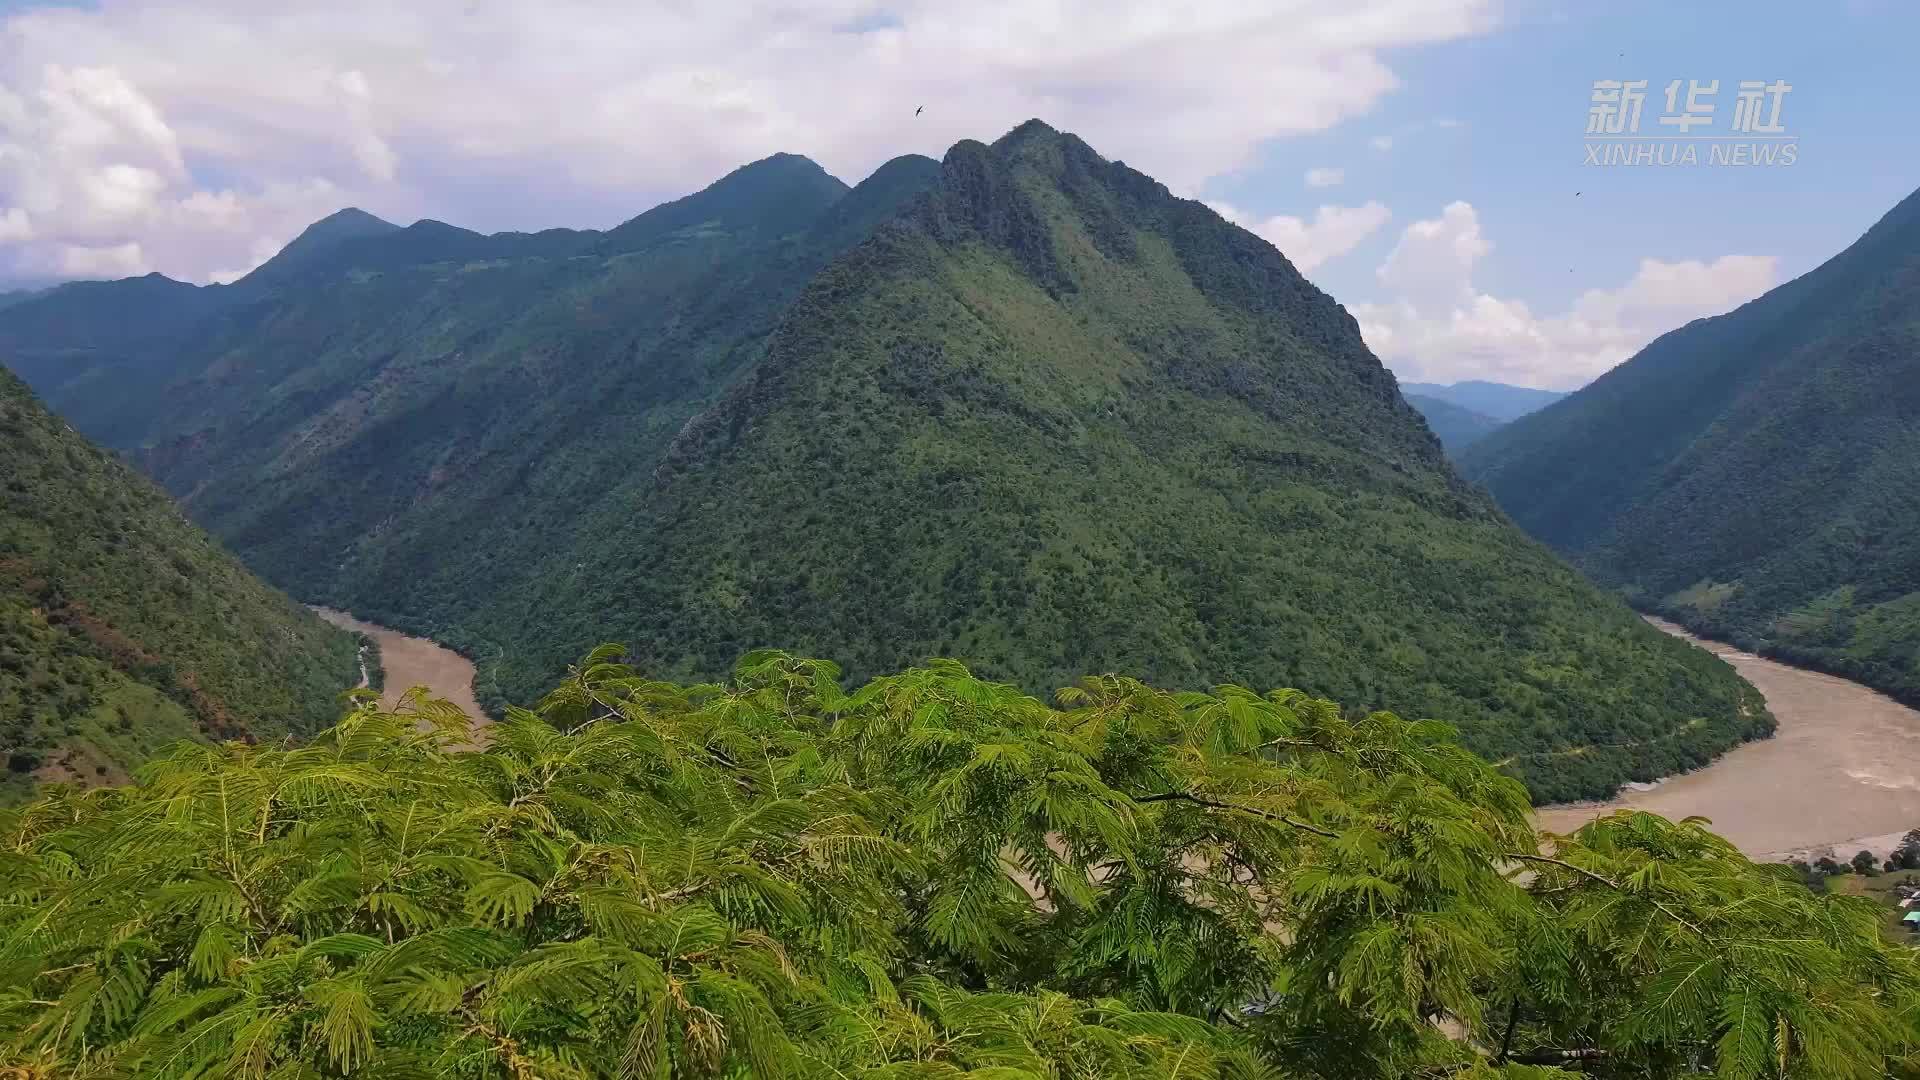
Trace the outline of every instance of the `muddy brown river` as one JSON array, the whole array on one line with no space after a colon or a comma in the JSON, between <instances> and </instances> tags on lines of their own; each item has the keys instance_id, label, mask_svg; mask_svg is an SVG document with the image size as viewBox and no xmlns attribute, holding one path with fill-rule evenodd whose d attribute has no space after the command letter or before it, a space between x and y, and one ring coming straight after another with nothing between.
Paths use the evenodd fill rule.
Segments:
<instances>
[{"instance_id":1,"label":"muddy brown river","mask_svg":"<svg viewBox=\"0 0 1920 1080\"><path fill-rule=\"evenodd\" d=\"M1676 819L1697 814L1712 820L1713 828L1753 857L1779 859L1816 855L1830 847L1844 860L1863 847L1883 858L1910 828L1920 827L1920 713L1861 685L1765 659L1724 644L1695 638L1671 623L1650 619L1659 629L1698 644L1725 659L1763 694L1779 725L1775 737L1735 748L1707 767L1637 790L1625 791L1609 802L1543 807L1537 816L1541 828L1564 833L1600 813L1627 806Z\"/></svg>"},{"instance_id":2,"label":"muddy brown river","mask_svg":"<svg viewBox=\"0 0 1920 1080\"><path fill-rule=\"evenodd\" d=\"M384 677L381 706L390 710L410 687L426 686L433 696L447 699L460 708L480 726L489 723L489 717L479 706L473 692L475 666L466 658L429 640L412 636L355 618L345 612L314 606L315 613L335 626L365 634L379 645Z\"/></svg>"}]
</instances>

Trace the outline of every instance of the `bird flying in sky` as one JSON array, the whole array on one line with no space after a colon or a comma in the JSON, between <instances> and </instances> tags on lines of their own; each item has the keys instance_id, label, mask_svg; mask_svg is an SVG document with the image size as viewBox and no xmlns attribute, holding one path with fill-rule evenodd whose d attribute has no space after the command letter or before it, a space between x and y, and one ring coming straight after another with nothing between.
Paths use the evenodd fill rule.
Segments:
<instances>
[{"instance_id":1,"label":"bird flying in sky","mask_svg":"<svg viewBox=\"0 0 1920 1080\"><path fill-rule=\"evenodd\" d=\"M915 114L916 118L924 109L924 105L921 105L916 108L914 116Z\"/></svg>"}]
</instances>

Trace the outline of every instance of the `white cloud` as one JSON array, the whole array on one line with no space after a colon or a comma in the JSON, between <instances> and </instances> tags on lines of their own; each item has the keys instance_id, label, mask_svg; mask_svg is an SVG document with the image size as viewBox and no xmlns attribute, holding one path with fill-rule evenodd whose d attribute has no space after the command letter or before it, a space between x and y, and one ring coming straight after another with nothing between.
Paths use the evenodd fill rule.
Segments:
<instances>
[{"instance_id":1,"label":"white cloud","mask_svg":"<svg viewBox=\"0 0 1920 1080\"><path fill-rule=\"evenodd\" d=\"M1391 215L1387 207L1375 200L1351 208L1332 204L1319 206L1311 223L1297 216L1279 215L1256 221L1226 203L1210 203L1216 212L1268 240L1300 270L1306 272L1337 256L1349 252L1388 221Z\"/></svg>"},{"instance_id":2,"label":"white cloud","mask_svg":"<svg viewBox=\"0 0 1920 1080\"><path fill-rule=\"evenodd\" d=\"M1336 167L1316 167L1308 170L1305 175L1304 182L1308 187L1319 188L1337 186L1344 182L1344 170Z\"/></svg>"},{"instance_id":3,"label":"white cloud","mask_svg":"<svg viewBox=\"0 0 1920 1080\"><path fill-rule=\"evenodd\" d=\"M115 278L133 276L146 272L148 267L140 246L136 241L116 245L91 247L75 245L63 245L58 249L54 265L58 272L66 276L80 278Z\"/></svg>"},{"instance_id":4,"label":"white cloud","mask_svg":"<svg viewBox=\"0 0 1920 1080\"><path fill-rule=\"evenodd\" d=\"M1387 61L1394 50L1488 31L1498 0L1300 0L1265 7L1221 0L1173 9L1153 0L949 3L909 0L880 11L867 0L760 0L704 5L515 0L306 0L262 6L249 0L99 0L94 5L8 8L0 24L0 203L30 215L35 235L6 249L14 271L52 269L65 246L140 245L146 260L173 274L202 279L249 261L264 237L283 241L306 222L350 201L402 222L424 214L484 229L610 224L776 150L806 153L849 180L902 152L939 154L960 137L991 138L1036 115L1186 192L1249 162L1263 140L1325 129L1369 110L1399 84ZM216 230L195 199L223 204ZM332 205L311 206L306 197L324 189Z\"/></svg>"},{"instance_id":5,"label":"white cloud","mask_svg":"<svg viewBox=\"0 0 1920 1080\"><path fill-rule=\"evenodd\" d=\"M15 243L29 239L34 235L31 220L24 210L16 207L10 207L0 212L0 244Z\"/></svg>"},{"instance_id":6,"label":"white cloud","mask_svg":"<svg viewBox=\"0 0 1920 1080\"><path fill-rule=\"evenodd\" d=\"M1369 144L1375 151L1386 152L1391 150L1394 144L1394 137L1390 135L1376 135L1369 140Z\"/></svg>"},{"instance_id":7,"label":"white cloud","mask_svg":"<svg viewBox=\"0 0 1920 1080\"><path fill-rule=\"evenodd\" d=\"M1384 303L1356 304L1350 307L1371 349L1405 378L1434 381L1480 378L1548 388L1577 387L1628 358L1655 337L1692 319L1724 312L1773 286L1778 262L1772 256L1724 255L1712 261L1642 259L1635 275L1619 288L1586 290L1562 315L1536 315L1525 302L1482 293L1472 282L1473 265L1491 249L1472 205L1455 201L1439 217L1410 223L1376 275L1394 297Z\"/></svg>"},{"instance_id":8,"label":"white cloud","mask_svg":"<svg viewBox=\"0 0 1920 1080\"><path fill-rule=\"evenodd\" d=\"M1445 299L1466 286L1474 264L1492 249L1479 228L1476 212L1471 205L1458 200L1444 208L1440 218L1414 222L1405 229L1399 241L1376 272L1380 280L1391 289L1417 303Z\"/></svg>"},{"instance_id":9,"label":"white cloud","mask_svg":"<svg viewBox=\"0 0 1920 1080\"><path fill-rule=\"evenodd\" d=\"M76 176L77 192L85 201L95 221L111 225L119 220L144 214L166 187L166 179L154 170L115 162Z\"/></svg>"}]
</instances>

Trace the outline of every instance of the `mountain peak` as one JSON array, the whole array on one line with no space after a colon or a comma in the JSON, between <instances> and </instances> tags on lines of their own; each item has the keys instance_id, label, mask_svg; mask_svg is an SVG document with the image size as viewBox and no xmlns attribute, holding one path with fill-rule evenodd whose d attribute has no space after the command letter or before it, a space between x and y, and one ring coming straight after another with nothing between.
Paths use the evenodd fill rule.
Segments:
<instances>
[{"instance_id":1,"label":"mountain peak","mask_svg":"<svg viewBox=\"0 0 1920 1080\"><path fill-rule=\"evenodd\" d=\"M356 207L348 207L334 212L310 225L281 251L280 255L304 249L316 250L321 247L344 240L396 231L400 227Z\"/></svg>"},{"instance_id":2,"label":"mountain peak","mask_svg":"<svg viewBox=\"0 0 1920 1080\"><path fill-rule=\"evenodd\" d=\"M1012 129L995 142L995 147L1004 147L1035 140L1050 140L1060 138L1062 133L1038 118L1031 118Z\"/></svg>"},{"instance_id":3,"label":"mountain peak","mask_svg":"<svg viewBox=\"0 0 1920 1080\"><path fill-rule=\"evenodd\" d=\"M717 193L792 196L804 193L816 197L837 198L849 189L847 185L829 173L815 161L803 155L782 152L770 155L734 169L699 194Z\"/></svg>"},{"instance_id":4,"label":"mountain peak","mask_svg":"<svg viewBox=\"0 0 1920 1080\"><path fill-rule=\"evenodd\" d=\"M930 175L938 170L939 161L925 155L909 153L896 156L885 162L873 171L861 184L871 183L880 178L906 173Z\"/></svg>"},{"instance_id":5,"label":"mountain peak","mask_svg":"<svg viewBox=\"0 0 1920 1080\"><path fill-rule=\"evenodd\" d=\"M250 273L245 280L260 281L285 276L324 251L344 242L396 232L401 228L356 207L346 207L311 224L274 256Z\"/></svg>"},{"instance_id":6,"label":"mountain peak","mask_svg":"<svg viewBox=\"0 0 1920 1080\"><path fill-rule=\"evenodd\" d=\"M790 153L777 153L739 167L698 192L658 205L608 232L604 245L611 251L635 250L685 229L711 225L733 233L752 233L769 239L808 227L850 188L808 157Z\"/></svg>"},{"instance_id":7,"label":"mountain peak","mask_svg":"<svg viewBox=\"0 0 1920 1080\"><path fill-rule=\"evenodd\" d=\"M812 230L818 240L836 249L851 247L886 221L896 216L902 208L938 185L942 164L924 155L906 154L888 160L830 206Z\"/></svg>"},{"instance_id":8,"label":"mountain peak","mask_svg":"<svg viewBox=\"0 0 1920 1080\"><path fill-rule=\"evenodd\" d=\"M345 207L310 225L306 233L336 234L346 231L358 233L391 231L397 226L357 207Z\"/></svg>"}]
</instances>

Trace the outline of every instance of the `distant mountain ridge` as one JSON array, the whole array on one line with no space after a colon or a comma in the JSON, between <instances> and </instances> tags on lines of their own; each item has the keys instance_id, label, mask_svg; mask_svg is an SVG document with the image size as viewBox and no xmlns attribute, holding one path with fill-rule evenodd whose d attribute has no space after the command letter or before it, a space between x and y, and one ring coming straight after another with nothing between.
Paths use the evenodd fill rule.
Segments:
<instances>
[{"instance_id":1,"label":"distant mountain ridge","mask_svg":"<svg viewBox=\"0 0 1920 1080\"><path fill-rule=\"evenodd\" d=\"M1460 480L1345 312L1264 241L1036 120L994 142L959 142L942 160L899 158L848 191L802 158L770 158L607 232L480 235L433 223L339 239L295 260L299 271L202 320L159 350L39 371L76 422L134 454L252 566L296 593L451 643L477 660L483 701L523 700L600 639L627 640L644 668L669 676L716 676L746 650L772 644L841 661L855 677L943 653L1039 693L1086 671L1124 670L1167 685L1295 685L1354 704L1445 718L1549 798L1593 794L1693 765L1769 727L1763 708L1723 662L1653 631L1512 528L1482 494Z\"/></svg>"},{"instance_id":2,"label":"distant mountain ridge","mask_svg":"<svg viewBox=\"0 0 1920 1080\"><path fill-rule=\"evenodd\" d=\"M1816 269L1723 316L1695 321L1660 338L1585 389L1484 439L1464 454L1463 469L1490 489L1518 523L1568 554L1600 580L1703 633L1861 681L1920 704L1920 498L1912 478L1920 475L1920 192L1902 201L1855 243Z\"/></svg>"},{"instance_id":3,"label":"distant mountain ridge","mask_svg":"<svg viewBox=\"0 0 1920 1080\"><path fill-rule=\"evenodd\" d=\"M1502 425L1502 421L1442 399L1408 391L1403 390L1403 397L1419 411L1450 456L1457 453Z\"/></svg>"},{"instance_id":4,"label":"distant mountain ridge","mask_svg":"<svg viewBox=\"0 0 1920 1080\"><path fill-rule=\"evenodd\" d=\"M1566 392L1550 391L1515 385L1481 380L1468 380L1448 384L1426 383L1402 383L1402 393L1443 401L1502 423L1511 421L1547 406L1567 396Z\"/></svg>"}]
</instances>

